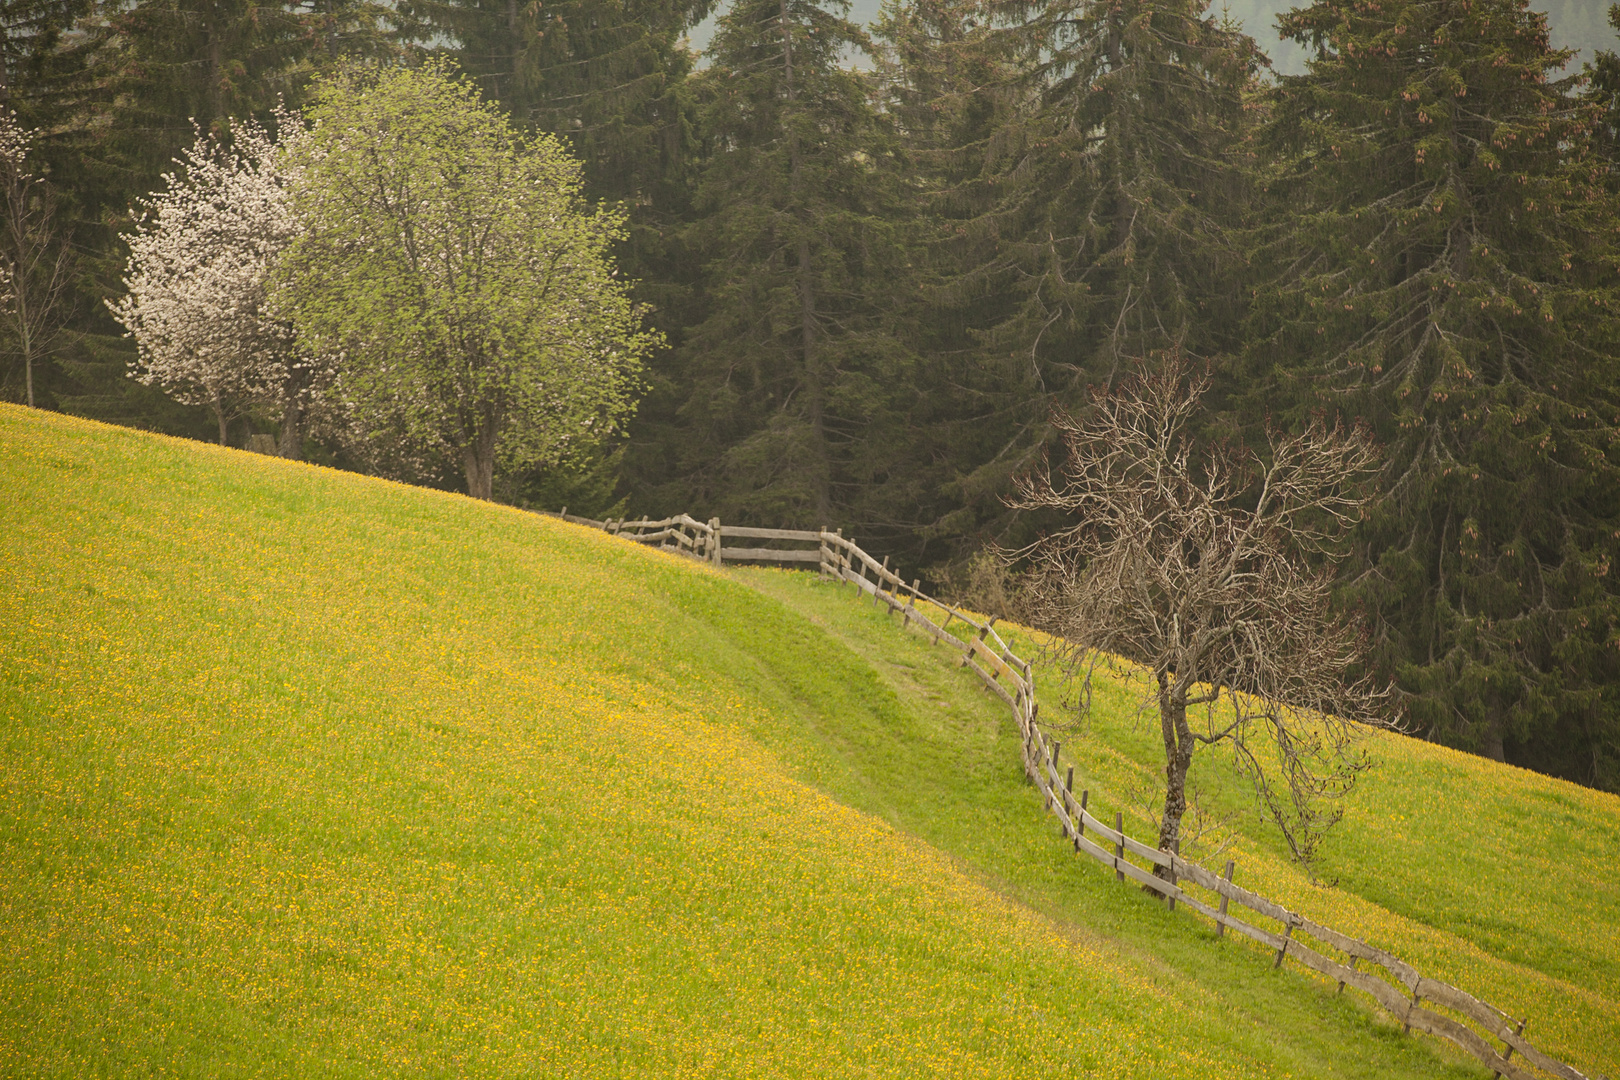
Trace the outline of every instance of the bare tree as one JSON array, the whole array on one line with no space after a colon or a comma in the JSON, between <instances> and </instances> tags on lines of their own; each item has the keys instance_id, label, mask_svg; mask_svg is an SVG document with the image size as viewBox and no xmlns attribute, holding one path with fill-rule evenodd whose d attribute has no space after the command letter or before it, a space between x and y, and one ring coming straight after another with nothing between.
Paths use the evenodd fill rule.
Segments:
<instances>
[{"instance_id":1,"label":"bare tree","mask_svg":"<svg viewBox=\"0 0 1620 1080\"><path fill-rule=\"evenodd\" d=\"M0 333L4 334L6 350L16 356L23 373L25 402L35 406L35 370L48 357L62 333L72 301L73 253L55 213L54 200L44 181L29 170L27 158L31 133L21 128L11 110L0 105Z\"/></svg>"},{"instance_id":2,"label":"bare tree","mask_svg":"<svg viewBox=\"0 0 1620 1080\"><path fill-rule=\"evenodd\" d=\"M1394 724L1393 692L1361 673L1365 636L1355 618L1334 614L1330 604L1332 569L1366 500L1363 487L1377 463L1377 450L1365 434L1313 423L1301 435L1272 434L1266 459L1231 444L1196 455L1188 430L1209 381L1172 357L1162 374L1132 378L1111 394L1097 394L1089 418L1056 417L1068 455L1056 477L1045 466L1019 483L1017 506L1065 511L1075 523L1025 549L1033 561L1028 594L1036 624L1061 636L1060 663L1083 685L1082 708L1089 704L1092 676L1100 660L1122 655L1128 676L1150 680L1143 704L1157 703L1166 761L1159 848L1178 849L1188 771L1197 747L1227 743L1296 857L1308 862L1322 833L1343 815L1328 805L1350 788L1368 760L1355 743L1364 726Z\"/></svg>"}]
</instances>

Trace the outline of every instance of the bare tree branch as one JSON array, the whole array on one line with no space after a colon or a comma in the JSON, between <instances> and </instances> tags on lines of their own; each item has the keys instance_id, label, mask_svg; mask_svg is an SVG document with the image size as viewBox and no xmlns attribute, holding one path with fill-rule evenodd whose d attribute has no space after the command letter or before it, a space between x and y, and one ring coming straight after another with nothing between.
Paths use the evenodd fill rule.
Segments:
<instances>
[{"instance_id":1,"label":"bare tree branch","mask_svg":"<svg viewBox=\"0 0 1620 1080\"><path fill-rule=\"evenodd\" d=\"M1364 432L1313 423L1299 435L1272 431L1266 460L1239 446L1224 443L1196 455L1189 430L1209 381L1172 355L1159 375L1138 375L1110 393L1098 392L1088 419L1054 416L1068 454L1057 473L1045 466L1019 480L1016 507L1063 510L1075 523L1018 553L1033 562L1025 597L1035 624L1060 636L1059 660L1090 702L1089 685L1098 654L1117 654L1142 665L1158 710L1167 763L1159 848L1176 849L1187 804L1186 777L1196 746L1228 743L1297 859L1308 862L1321 835L1341 814L1326 805L1349 790L1368 760L1355 746L1363 729L1397 722L1393 691L1362 672L1366 635L1358 619L1331 610L1332 568L1367 499L1365 484L1379 465L1377 449Z\"/></svg>"}]
</instances>

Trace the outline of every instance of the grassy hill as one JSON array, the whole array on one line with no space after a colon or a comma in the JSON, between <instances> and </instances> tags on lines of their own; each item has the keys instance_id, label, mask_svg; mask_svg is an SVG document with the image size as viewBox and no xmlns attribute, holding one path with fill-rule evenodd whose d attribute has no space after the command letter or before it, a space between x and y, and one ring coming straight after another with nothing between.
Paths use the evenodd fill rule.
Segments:
<instances>
[{"instance_id":1,"label":"grassy hill","mask_svg":"<svg viewBox=\"0 0 1620 1080\"><path fill-rule=\"evenodd\" d=\"M779 571L716 571L553 521L448 495L0 406L0 859L0 1075L96 1075L1485 1076L1442 1044L1409 1036L1301 971L1272 972L1265 958L1074 859L1021 779L1010 719L970 676L843 589ZM1530 1020L1541 1045L1590 1071L1616 1068L1620 1006L1613 871L1620 800L1400 739L1379 742L1385 765L1358 797L1326 857L1337 889L1309 884L1246 817L1240 792L1211 761L1200 781L1227 821L1241 880L1377 941ZM1068 743L1095 793L1111 808L1151 780L1152 747L1121 696Z\"/></svg>"}]
</instances>

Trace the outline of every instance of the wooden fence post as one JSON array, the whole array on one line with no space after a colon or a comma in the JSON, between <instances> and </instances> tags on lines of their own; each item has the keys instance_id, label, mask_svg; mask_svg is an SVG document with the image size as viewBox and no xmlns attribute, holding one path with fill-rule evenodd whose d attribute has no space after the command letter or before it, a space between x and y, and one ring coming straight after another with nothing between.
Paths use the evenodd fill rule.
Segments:
<instances>
[{"instance_id":1,"label":"wooden fence post","mask_svg":"<svg viewBox=\"0 0 1620 1080\"><path fill-rule=\"evenodd\" d=\"M1169 883L1174 886L1178 881L1174 866L1174 858L1172 857L1170 869ZM1174 894L1167 894L1166 898L1168 905L1168 910L1174 913L1176 905L1176 900ZM1173 842L1171 852L1172 856L1179 855L1179 836Z\"/></svg>"},{"instance_id":2,"label":"wooden fence post","mask_svg":"<svg viewBox=\"0 0 1620 1080\"><path fill-rule=\"evenodd\" d=\"M909 622L915 611L916 598L919 590L920 579L914 579L910 587L911 595L907 604L903 610L903 628L909 626Z\"/></svg>"},{"instance_id":3,"label":"wooden fence post","mask_svg":"<svg viewBox=\"0 0 1620 1080\"><path fill-rule=\"evenodd\" d=\"M1123 860L1124 852L1122 811L1116 811L1115 831L1119 834L1119 839L1116 845L1116 880L1123 882L1125 877L1123 870L1119 868L1118 863Z\"/></svg>"},{"instance_id":4,"label":"wooden fence post","mask_svg":"<svg viewBox=\"0 0 1620 1080\"><path fill-rule=\"evenodd\" d=\"M1040 737L1037 744L1041 750L1041 756L1037 763L1037 770L1040 783L1046 796L1045 803L1046 808L1050 809L1061 795L1061 790L1051 782L1051 772L1055 769L1057 745Z\"/></svg>"},{"instance_id":5,"label":"wooden fence post","mask_svg":"<svg viewBox=\"0 0 1620 1080\"><path fill-rule=\"evenodd\" d=\"M1514 1049L1511 1044L1506 1044L1506 1049L1501 1059L1505 1062L1510 1059ZM1527 1018L1519 1021L1515 1031L1516 1036L1521 1035L1527 1022ZM1493 1080L1498 1080L1503 1074L1499 1071L1493 1072Z\"/></svg>"},{"instance_id":6,"label":"wooden fence post","mask_svg":"<svg viewBox=\"0 0 1620 1080\"><path fill-rule=\"evenodd\" d=\"M821 577L825 579L828 575L828 558L829 550L826 538L825 524L818 526L819 558L818 568Z\"/></svg>"},{"instance_id":7,"label":"wooden fence post","mask_svg":"<svg viewBox=\"0 0 1620 1080\"><path fill-rule=\"evenodd\" d=\"M1050 771L1055 772L1059 765L1059 757L1062 743L1054 741L1049 745L1047 760L1050 765ZM1043 768L1043 779L1050 780L1048 772ZM1061 799L1061 788L1056 793L1056 798ZM1067 803L1063 804L1065 812L1067 811Z\"/></svg>"},{"instance_id":8,"label":"wooden fence post","mask_svg":"<svg viewBox=\"0 0 1620 1080\"><path fill-rule=\"evenodd\" d=\"M1223 892L1220 897L1219 910L1219 916L1217 920L1217 938L1219 939L1224 936L1225 924L1225 918L1227 914L1229 897ZM1224 874L1224 879L1228 884L1232 883L1235 867L1235 861L1228 860Z\"/></svg>"},{"instance_id":9,"label":"wooden fence post","mask_svg":"<svg viewBox=\"0 0 1620 1080\"><path fill-rule=\"evenodd\" d=\"M1356 970L1356 965L1359 957L1352 955L1349 958L1349 967L1352 971ZM1337 987L1336 994L1342 994L1345 984L1344 980L1339 980Z\"/></svg>"},{"instance_id":10,"label":"wooden fence post","mask_svg":"<svg viewBox=\"0 0 1620 1080\"><path fill-rule=\"evenodd\" d=\"M710 521L712 551L711 556L713 564L717 568L723 566L722 543L722 533L720 519L714 516Z\"/></svg>"},{"instance_id":11,"label":"wooden fence post","mask_svg":"<svg viewBox=\"0 0 1620 1080\"><path fill-rule=\"evenodd\" d=\"M1294 919L1291 915L1286 924L1283 943L1274 960L1274 970L1280 968L1287 951L1295 925Z\"/></svg>"},{"instance_id":12,"label":"wooden fence post","mask_svg":"<svg viewBox=\"0 0 1620 1080\"><path fill-rule=\"evenodd\" d=\"M1410 1016L1413 1009L1417 1008L1421 1000L1421 997L1414 988L1412 1002L1407 1006L1405 1018L1403 1021L1403 1034L1410 1032Z\"/></svg>"},{"instance_id":13,"label":"wooden fence post","mask_svg":"<svg viewBox=\"0 0 1620 1080\"><path fill-rule=\"evenodd\" d=\"M963 667L969 663L973 654L973 645L974 641L982 642L991 627L987 624L978 631L976 638L970 640L958 666Z\"/></svg>"},{"instance_id":14,"label":"wooden fence post","mask_svg":"<svg viewBox=\"0 0 1620 1080\"><path fill-rule=\"evenodd\" d=\"M1084 831L1084 820L1089 794L1089 788L1082 792L1079 807L1080 812L1076 817L1076 836L1074 842L1074 847L1077 854L1080 850L1080 839Z\"/></svg>"}]
</instances>

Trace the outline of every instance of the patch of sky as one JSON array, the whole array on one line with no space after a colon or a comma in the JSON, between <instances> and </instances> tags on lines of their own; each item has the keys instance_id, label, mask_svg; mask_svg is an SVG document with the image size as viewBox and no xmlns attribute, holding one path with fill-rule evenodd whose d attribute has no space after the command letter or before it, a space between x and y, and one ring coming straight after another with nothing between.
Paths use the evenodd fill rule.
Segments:
<instances>
[{"instance_id":1,"label":"patch of sky","mask_svg":"<svg viewBox=\"0 0 1620 1080\"><path fill-rule=\"evenodd\" d=\"M1620 49L1620 42L1607 20L1608 4L1599 0L1531 0L1532 8L1547 13L1554 46L1580 50L1568 69L1575 71L1598 50ZM1278 40L1275 28L1276 16L1299 5L1283 0L1214 0L1210 9L1217 14L1224 12L1254 37L1271 58L1275 72L1297 75L1305 70L1306 49L1291 41ZM877 17L882 0L851 0L848 18L867 25ZM716 15L712 15L691 31L690 45L701 53L713 37ZM849 59L858 66L869 66L868 58L856 51Z\"/></svg>"}]
</instances>

